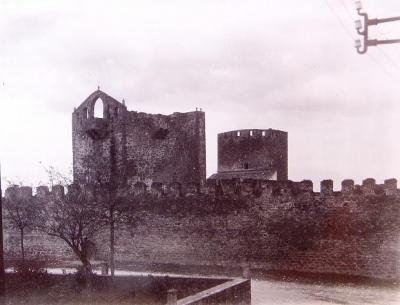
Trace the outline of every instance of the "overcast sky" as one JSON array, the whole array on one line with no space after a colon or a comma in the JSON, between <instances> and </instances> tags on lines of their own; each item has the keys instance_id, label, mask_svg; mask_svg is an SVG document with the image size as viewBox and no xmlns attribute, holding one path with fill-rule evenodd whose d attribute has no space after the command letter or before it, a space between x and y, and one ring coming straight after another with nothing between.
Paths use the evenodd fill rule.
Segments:
<instances>
[{"instance_id":1,"label":"overcast sky","mask_svg":"<svg viewBox=\"0 0 400 305\"><path fill-rule=\"evenodd\" d=\"M316 185L323 179L332 178L337 189L342 179L351 178L360 183L364 178L373 177L379 182L391 177L400 178L400 146L398 136L400 125L400 44L370 49L367 55L359 56L353 48L355 12L353 0L291 0L281 1L259 0L214 0L80 1L66 0L56 1L0 0L0 159L4 177L34 186L47 180L39 161L67 172L72 163L71 116L72 110L100 85L101 89L118 100L125 98L129 110L166 114L191 111L200 106L206 113L207 149L207 175L215 173L217 165L217 133L236 129L269 128L285 130L289 132L289 176L291 180L312 179ZM364 0L363 4L372 19L400 15L399 0ZM400 22L378 26L371 33L372 38L400 38Z\"/></svg>"}]
</instances>

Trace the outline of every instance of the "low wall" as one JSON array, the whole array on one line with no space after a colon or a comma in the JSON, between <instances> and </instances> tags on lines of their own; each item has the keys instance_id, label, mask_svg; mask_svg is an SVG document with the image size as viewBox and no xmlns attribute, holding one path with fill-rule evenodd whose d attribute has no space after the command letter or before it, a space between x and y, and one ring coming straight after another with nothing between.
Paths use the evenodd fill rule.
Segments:
<instances>
[{"instance_id":1,"label":"low wall","mask_svg":"<svg viewBox=\"0 0 400 305\"><path fill-rule=\"evenodd\" d=\"M216 305L228 304L237 305L251 305L251 284L250 280L236 279L203 291L191 296L181 299L174 303L169 301L168 305L199 305L203 304Z\"/></svg>"}]
</instances>

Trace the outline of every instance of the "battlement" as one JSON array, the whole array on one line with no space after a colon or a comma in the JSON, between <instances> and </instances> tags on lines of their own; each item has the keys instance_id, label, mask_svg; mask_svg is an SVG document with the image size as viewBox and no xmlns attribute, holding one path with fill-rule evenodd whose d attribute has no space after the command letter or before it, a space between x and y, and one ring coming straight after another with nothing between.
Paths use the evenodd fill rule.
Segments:
<instances>
[{"instance_id":1,"label":"battlement","mask_svg":"<svg viewBox=\"0 0 400 305\"><path fill-rule=\"evenodd\" d=\"M270 129L241 129L218 134L218 172L210 178L225 179L233 178L250 179L263 179L284 181L288 179L288 133L283 131Z\"/></svg>"},{"instance_id":2,"label":"battlement","mask_svg":"<svg viewBox=\"0 0 400 305\"><path fill-rule=\"evenodd\" d=\"M341 191L334 191L333 186L333 181L328 179L321 181L320 192L314 192L312 180L305 180L298 182L288 180L284 181L265 180L255 179L242 179L234 178L232 179L208 179L205 186L193 182L182 184L178 182L164 183L148 181L144 182L138 181L129 187L131 196L136 196L142 194L148 193L157 197L176 198L180 197L208 195L213 197L224 196L237 198L250 196L257 197L263 196L271 198L284 196L293 198L306 193L310 194L314 197L327 197L331 196L335 197L355 195L368 197L377 195L396 196L400 196L396 179L386 179L383 184L377 184L374 179L370 178L363 180L362 185L356 185L353 180L347 179L343 180L341 184L342 188ZM51 190L46 186L37 186L35 196L41 198L52 195L61 197L78 186L73 185L67 186L67 190L61 185L54 185ZM5 190L5 198L14 196L27 199L34 197L33 192L31 187L13 185Z\"/></svg>"},{"instance_id":3,"label":"battlement","mask_svg":"<svg viewBox=\"0 0 400 305\"><path fill-rule=\"evenodd\" d=\"M374 178L368 178L363 180L361 185L355 185L354 180L348 179L343 180L341 184L341 192L335 192L336 194L340 194L346 195L354 192L359 193L367 195L372 195L385 193L387 195L395 195L398 193L397 184L397 180L393 178L385 180L383 184L377 184ZM333 187L333 180L322 180L321 183L321 195L330 195L334 194Z\"/></svg>"},{"instance_id":4,"label":"battlement","mask_svg":"<svg viewBox=\"0 0 400 305\"><path fill-rule=\"evenodd\" d=\"M237 130L220 133L219 132L218 137L226 138L230 138L251 137L257 138L270 137L274 137L287 136L287 132L278 130L268 129L239 129L241 130Z\"/></svg>"},{"instance_id":5,"label":"battlement","mask_svg":"<svg viewBox=\"0 0 400 305\"><path fill-rule=\"evenodd\" d=\"M397 250L397 241L393 236L398 236L400 225L400 196L396 179L387 179L380 185L372 178L364 179L359 186L349 179L342 180L342 191L333 191L334 182L330 179L321 181L321 192L314 192L312 181L279 181L260 179L208 179L203 186L197 183L161 183L149 179L137 180L129 185L131 204L136 205L141 218L139 231L147 234L136 234L133 244L131 234L122 229L116 232L121 243L121 255L128 261L134 261L135 256L142 257L144 252L137 252L137 243L159 261L169 264L174 260L184 264L191 258L200 259L211 253L222 253L223 257L217 257L217 262L240 262L244 256L258 264L265 262L267 267L289 265L291 270L301 270L309 272L340 272L366 276L399 277L397 266L400 254ZM78 189L78 184L68 186L56 185L50 189L46 186L38 186L34 195L30 187L12 186L5 191L8 199L30 198L40 208L47 208L47 196L61 198ZM47 242L48 236L35 236L34 241L54 249L56 244ZM15 249L14 233L6 235L11 249ZM96 243L100 250L104 245L104 235ZM360 270L360 258L367 263ZM167 247L178 242L182 247ZM214 265L216 260L213 256L210 261ZM205 253L197 256L199 249ZM7 232L14 232L6 226Z\"/></svg>"},{"instance_id":6,"label":"battlement","mask_svg":"<svg viewBox=\"0 0 400 305\"><path fill-rule=\"evenodd\" d=\"M198 110L186 112L174 112L171 114L159 114L161 113L156 114L141 112L131 110L127 112L135 118L148 119L155 118L153 117L160 119L182 119L182 118L200 115L205 116L205 112Z\"/></svg>"}]
</instances>

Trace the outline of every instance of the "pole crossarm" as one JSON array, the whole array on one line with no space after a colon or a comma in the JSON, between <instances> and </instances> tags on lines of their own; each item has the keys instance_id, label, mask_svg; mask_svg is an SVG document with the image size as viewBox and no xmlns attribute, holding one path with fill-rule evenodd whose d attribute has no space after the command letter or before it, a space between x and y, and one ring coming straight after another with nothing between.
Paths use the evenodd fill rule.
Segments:
<instances>
[{"instance_id":1,"label":"pole crossarm","mask_svg":"<svg viewBox=\"0 0 400 305\"><path fill-rule=\"evenodd\" d=\"M381 44L385 44L400 43L400 39L389 39L381 40L375 39L374 42L374 46L380 45Z\"/></svg>"},{"instance_id":2,"label":"pole crossarm","mask_svg":"<svg viewBox=\"0 0 400 305\"><path fill-rule=\"evenodd\" d=\"M377 46L383 44L393 44L400 43L400 39L391 39L383 40L373 39L369 39L369 26L373 26L382 23L400 21L400 16L387 18L381 18L369 19L368 14L361 11L362 7L360 0L356 2L356 7L358 15L362 17L363 21L359 20L356 21L356 29L358 34L362 36L362 39L356 40L355 46L359 54L365 54L367 51L369 46Z\"/></svg>"},{"instance_id":3,"label":"pole crossarm","mask_svg":"<svg viewBox=\"0 0 400 305\"><path fill-rule=\"evenodd\" d=\"M368 21L368 25L377 25L381 23L392 22L396 21L400 21L400 16L398 17L383 18L379 19L377 18L373 19L369 19Z\"/></svg>"}]
</instances>

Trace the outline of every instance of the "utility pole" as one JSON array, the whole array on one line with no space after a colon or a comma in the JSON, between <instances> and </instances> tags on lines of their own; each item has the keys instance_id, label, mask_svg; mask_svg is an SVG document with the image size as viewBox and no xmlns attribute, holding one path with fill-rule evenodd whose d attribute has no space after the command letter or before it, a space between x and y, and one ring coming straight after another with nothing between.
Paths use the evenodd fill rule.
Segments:
<instances>
[{"instance_id":1,"label":"utility pole","mask_svg":"<svg viewBox=\"0 0 400 305\"><path fill-rule=\"evenodd\" d=\"M361 12L362 6L361 1L356 1L356 9L358 14L363 18L363 23L360 19L355 21L355 26L358 34L362 36L363 43L359 38L355 42L355 46L359 54L365 54L367 51L369 46L375 46L383 44L389 44L400 43L400 39L382 40L373 39L369 39L368 32L369 34L368 28L369 26L376 25L389 22L400 21L400 16L396 17L377 19L369 19L368 14Z\"/></svg>"},{"instance_id":2,"label":"utility pole","mask_svg":"<svg viewBox=\"0 0 400 305\"><path fill-rule=\"evenodd\" d=\"M3 234L2 215L2 202L3 194L2 196L1 177L1 164L0 166L0 297L3 297L5 294L5 278L4 259L3 240Z\"/></svg>"}]
</instances>

